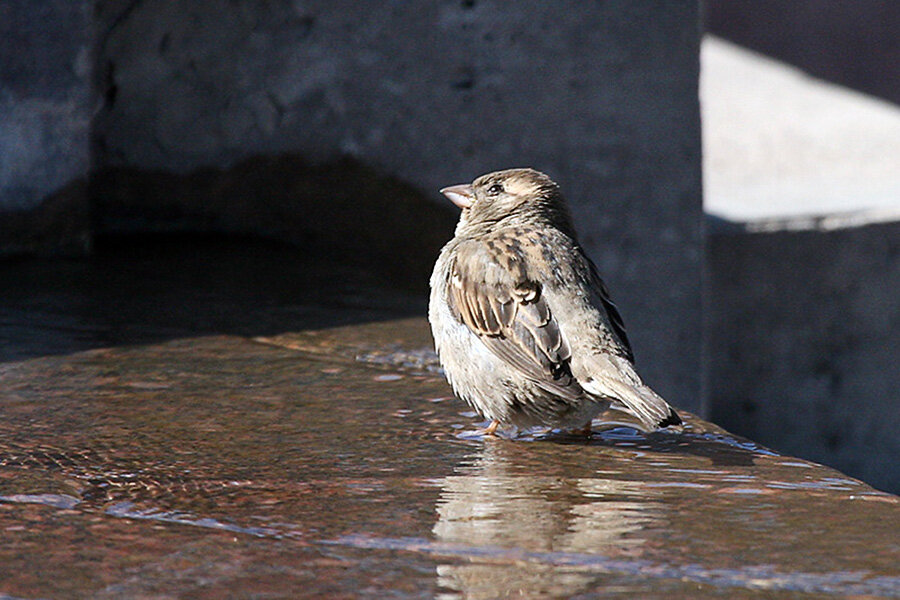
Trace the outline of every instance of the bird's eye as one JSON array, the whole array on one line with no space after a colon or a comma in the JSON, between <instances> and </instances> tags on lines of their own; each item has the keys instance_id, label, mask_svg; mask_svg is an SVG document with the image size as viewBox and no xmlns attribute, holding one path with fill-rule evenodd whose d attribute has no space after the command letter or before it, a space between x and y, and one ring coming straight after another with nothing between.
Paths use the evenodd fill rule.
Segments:
<instances>
[{"instance_id":1,"label":"bird's eye","mask_svg":"<svg viewBox=\"0 0 900 600\"><path fill-rule=\"evenodd\" d=\"M494 184L488 188L487 193L490 196L495 196L503 192L503 186L500 184Z\"/></svg>"}]
</instances>

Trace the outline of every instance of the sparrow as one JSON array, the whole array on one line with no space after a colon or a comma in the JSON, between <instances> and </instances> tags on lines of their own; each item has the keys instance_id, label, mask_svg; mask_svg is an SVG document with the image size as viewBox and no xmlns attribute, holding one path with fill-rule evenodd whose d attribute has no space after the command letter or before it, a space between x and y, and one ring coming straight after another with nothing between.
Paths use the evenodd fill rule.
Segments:
<instances>
[{"instance_id":1,"label":"sparrow","mask_svg":"<svg viewBox=\"0 0 900 600\"><path fill-rule=\"evenodd\" d=\"M441 250L430 280L429 322L442 368L455 394L491 422L484 433L493 434L500 424L523 428L546 426L589 433L592 419L609 408L629 414L639 430L650 431L682 423L677 411L643 382L634 367L634 357L621 316L596 268L579 245L570 212L558 185L545 174L528 167L486 173L470 183L443 188L441 192L462 210L453 238Z\"/></svg>"}]
</instances>

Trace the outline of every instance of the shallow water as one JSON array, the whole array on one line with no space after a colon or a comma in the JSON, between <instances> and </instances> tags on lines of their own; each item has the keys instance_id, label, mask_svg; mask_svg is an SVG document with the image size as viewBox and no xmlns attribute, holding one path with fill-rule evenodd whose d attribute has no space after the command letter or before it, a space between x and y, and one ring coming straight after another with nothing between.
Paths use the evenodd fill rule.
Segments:
<instances>
[{"instance_id":1,"label":"shallow water","mask_svg":"<svg viewBox=\"0 0 900 600\"><path fill-rule=\"evenodd\" d=\"M479 423L436 374L426 324L421 317L367 322L362 314L354 325L280 333L273 327L229 334L171 332L105 348L95 339L77 352L33 352L0 363L0 517L0 595L18 598L428 597L449 598L600 598L605 597L748 598L900 597L900 505L898 499L827 468L772 452L688 415L685 433L642 436L623 428L597 432L589 439L550 433L488 439L476 433ZM241 299L213 297L230 314L240 314ZM269 314L308 314L281 304ZM320 311L341 311L325 302Z\"/></svg>"}]
</instances>

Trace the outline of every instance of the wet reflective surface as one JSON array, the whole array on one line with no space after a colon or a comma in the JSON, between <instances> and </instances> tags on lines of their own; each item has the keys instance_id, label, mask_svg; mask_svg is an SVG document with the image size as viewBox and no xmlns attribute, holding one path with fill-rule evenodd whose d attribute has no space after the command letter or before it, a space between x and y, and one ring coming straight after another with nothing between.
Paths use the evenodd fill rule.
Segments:
<instances>
[{"instance_id":1,"label":"wet reflective surface","mask_svg":"<svg viewBox=\"0 0 900 600\"><path fill-rule=\"evenodd\" d=\"M162 333L136 316L128 325L143 332L132 344L117 338L109 348L92 335L75 351L52 352L34 340L27 355L8 356L0 366L0 598L274 598L315 597L474 598L747 598L900 597L900 506L898 500L828 468L773 453L689 416L685 433L640 436L625 428L597 432L589 439L539 432L512 439L480 437L476 421L435 371L425 319L397 318L406 300L361 311L342 327L277 329L278 320L297 326L285 315L347 313L326 297L305 307L268 302L271 323L232 322L227 334L182 323ZM214 304L233 316L259 311L260 299L212 293ZM7 302L3 326L20 330L28 295L23 291L15 308ZM208 305L194 300L172 311L208 323ZM94 325L115 318L95 299ZM45 318L36 339L54 324ZM66 312L56 295L56 316ZM142 302L156 305L152 290Z\"/></svg>"}]
</instances>

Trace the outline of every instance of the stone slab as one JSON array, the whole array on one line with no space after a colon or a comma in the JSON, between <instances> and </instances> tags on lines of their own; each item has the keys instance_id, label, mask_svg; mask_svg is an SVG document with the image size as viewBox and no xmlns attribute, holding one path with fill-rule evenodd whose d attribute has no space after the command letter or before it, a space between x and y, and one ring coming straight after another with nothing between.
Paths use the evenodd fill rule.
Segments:
<instances>
[{"instance_id":1,"label":"stone slab","mask_svg":"<svg viewBox=\"0 0 900 600\"><path fill-rule=\"evenodd\" d=\"M705 210L718 217L739 222L789 220L854 213L857 219L868 217L868 221L900 220L900 108L889 102L813 78L795 68L708 35L703 40L701 88L703 122Z\"/></svg>"},{"instance_id":2,"label":"stone slab","mask_svg":"<svg viewBox=\"0 0 900 600\"><path fill-rule=\"evenodd\" d=\"M900 443L896 433L900 427L900 371L897 367L900 327L900 222L830 229L812 228L793 230L773 226L753 232L737 227L710 235L710 286L708 337L712 418L723 426L778 449L829 464L886 490L900 491Z\"/></svg>"},{"instance_id":3,"label":"stone slab","mask_svg":"<svg viewBox=\"0 0 900 600\"><path fill-rule=\"evenodd\" d=\"M833 470L773 452L688 415L685 434L642 437L620 428L586 438L548 437L484 439L470 431L476 423L449 391L441 376L407 360L429 344L426 321L419 318L253 339L230 336L187 337L150 345L123 346L3 364L0 374L0 525L5 533L0 555L3 593L16 597L287 597L430 596L493 598L521 595L546 598L652 596L703 598L898 597L899 501Z\"/></svg>"},{"instance_id":4,"label":"stone slab","mask_svg":"<svg viewBox=\"0 0 900 600\"><path fill-rule=\"evenodd\" d=\"M704 24L707 30L740 45L798 67L813 76L900 104L900 88L895 84L900 78L900 64L895 32L900 28L900 6L892 0L860 0L848 3L836 2L823 3L819 0L710 0L704 3Z\"/></svg>"}]
</instances>

